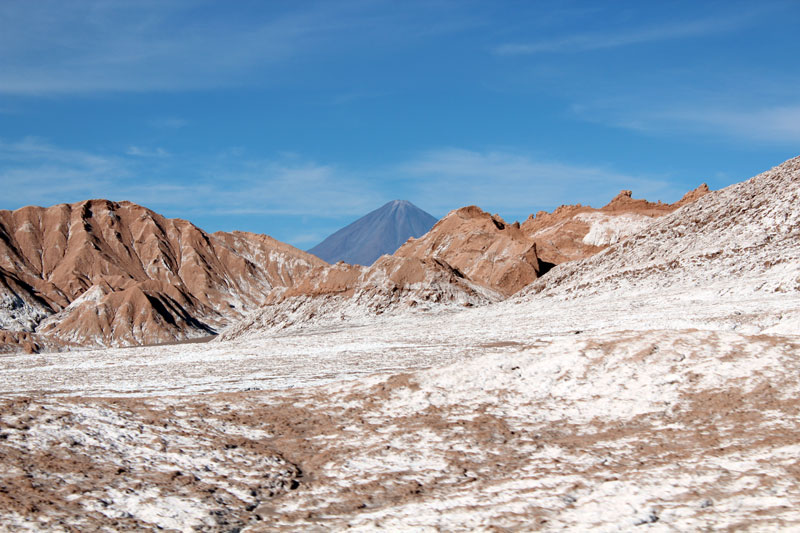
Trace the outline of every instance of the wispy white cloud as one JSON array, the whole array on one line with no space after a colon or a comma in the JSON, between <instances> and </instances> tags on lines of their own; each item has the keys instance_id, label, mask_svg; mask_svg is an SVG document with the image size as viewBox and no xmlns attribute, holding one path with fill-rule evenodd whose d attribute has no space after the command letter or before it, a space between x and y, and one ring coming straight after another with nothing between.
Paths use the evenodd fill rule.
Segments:
<instances>
[{"instance_id":1,"label":"wispy white cloud","mask_svg":"<svg viewBox=\"0 0 800 533\"><path fill-rule=\"evenodd\" d=\"M749 109L726 109L710 107L669 109L657 112L644 113L637 120L639 129L648 129L652 128L690 130L744 140L786 144L800 144L800 104L773 107Z\"/></svg>"},{"instance_id":2,"label":"wispy white cloud","mask_svg":"<svg viewBox=\"0 0 800 533\"><path fill-rule=\"evenodd\" d=\"M633 45L717 34L731 31L743 27L752 19L752 13L741 13L734 16L722 17L718 16L696 20L691 20L642 28L636 27L620 28L616 31L610 32L578 33L532 42L502 44L494 48L494 52L499 55L525 55L545 53L574 52L614 48Z\"/></svg>"},{"instance_id":3,"label":"wispy white cloud","mask_svg":"<svg viewBox=\"0 0 800 533\"><path fill-rule=\"evenodd\" d=\"M145 1L141 2L90 0L79 2L41 0L36 2L16 1L0 2L0 93L32 95L109 92L173 91L233 87L274 83L282 76L281 66L292 67L298 59L326 57L343 49L355 50L397 40L408 42L438 33L457 31L467 23L446 7L427 8L424 2L410 9L387 8L382 2L368 3L357 0L332 3L322 2L294 6L290 3L222 4L184 0L165 2ZM430 16L429 10L451 11L448 18Z\"/></svg>"},{"instance_id":4,"label":"wispy white cloud","mask_svg":"<svg viewBox=\"0 0 800 533\"><path fill-rule=\"evenodd\" d=\"M11 209L29 204L47 205L100 197L115 200L129 200L156 208L167 206L173 212L225 215L305 215L331 217L365 213L383 199L374 182L331 165L322 165L296 155L279 156L274 159L243 158L240 150L237 157L228 152L210 156L200 155L166 158L167 151L162 148L146 150L132 145L124 155L104 155L54 146L41 139L27 138L14 142L0 141L0 181L5 189L1 208Z\"/></svg>"},{"instance_id":5,"label":"wispy white cloud","mask_svg":"<svg viewBox=\"0 0 800 533\"><path fill-rule=\"evenodd\" d=\"M209 7L186 1L164 2L111 2L93 1L70 3L44 0L40 2L4 2L0 11L0 92L22 94L43 94L97 91L127 91L172 90L230 86L239 84L252 69L291 58L315 40L315 33L331 27L323 16L323 8L251 18L237 16L237 9L232 8L215 15L198 16L197 11Z\"/></svg>"},{"instance_id":6,"label":"wispy white cloud","mask_svg":"<svg viewBox=\"0 0 800 533\"><path fill-rule=\"evenodd\" d=\"M157 147L153 149L150 149L139 147L140 146L130 145L126 151L127 155L139 157L169 157L170 153L161 147Z\"/></svg>"},{"instance_id":7,"label":"wispy white cloud","mask_svg":"<svg viewBox=\"0 0 800 533\"><path fill-rule=\"evenodd\" d=\"M179 129L184 127L188 125L188 121L182 118L176 117L162 117L158 118L150 119L149 124L152 126L159 129Z\"/></svg>"},{"instance_id":8,"label":"wispy white cloud","mask_svg":"<svg viewBox=\"0 0 800 533\"><path fill-rule=\"evenodd\" d=\"M667 200L681 193L657 177L633 175L602 167L547 160L528 153L507 150L479 151L451 148L428 151L399 164L354 171L331 164L321 164L295 154L266 159L234 157L224 153L216 156L185 156L166 159L131 156L106 156L56 147L38 139L25 139L14 143L0 142L0 180L5 188L2 208L14 208L31 203L42 205L100 197L115 200L129 200L190 219L202 216L282 216L330 219L361 215L392 199L406 198L439 217L456 208L473 204L511 218L523 218L535 211L565 203L604 204L621 189L633 189L640 196ZM300 242L300 233L308 234L309 243L319 234L303 230L296 231L295 242Z\"/></svg>"},{"instance_id":9,"label":"wispy white cloud","mask_svg":"<svg viewBox=\"0 0 800 533\"><path fill-rule=\"evenodd\" d=\"M203 181L213 185L214 193L209 199L213 214L302 215L332 217L364 213L372 209L382 199L379 184L361 174L328 164L320 164L295 155L273 159L252 159L232 160L228 158L215 162L203 171Z\"/></svg>"},{"instance_id":10,"label":"wispy white cloud","mask_svg":"<svg viewBox=\"0 0 800 533\"><path fill-rule=\"evenodd\" d=\"M800 141L800 104L790 103L763 107L753 103L749 106L731 104L725 107L713 102L664 102L659 105L637 103L630 98L625 105L576 105L571 108L575 115L586 120L653 135L673 136L678 135L709 136L716 139L736 143L760 143L780 146L785 145L796 146Z\"/></svg>"},{"instance_id":11,"label":"wispy white cloud","mask_svg":"<svg viewBox=\"0 0 800 533\"><path fill-rule=\"evenodd\" d=\"M54 146L38 138L28 137L15 142L7 142L0 139L0 181L3 185L4 207L9 208L29 204L46 205L97 197L96 192L113 188L115 183L131 177L131 172L119 157L99 155L83 151Z\"/></svg>"}]
</instances>

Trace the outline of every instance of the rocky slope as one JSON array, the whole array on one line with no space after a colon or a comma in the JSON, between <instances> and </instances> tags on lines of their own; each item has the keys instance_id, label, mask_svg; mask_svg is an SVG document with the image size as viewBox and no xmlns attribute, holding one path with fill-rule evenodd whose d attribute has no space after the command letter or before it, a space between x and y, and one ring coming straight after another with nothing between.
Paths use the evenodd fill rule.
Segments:
<instances>
[{"instance_id":1,"label":"rocky slope","mask_svg":"<svg viewBox=\"0 0 800 533\"><path fill-rule=\"evenodd\" d=\"M441 259L383 256L369 267L341 263L312 270L301 282L285 291L274 293L265 306L227 329L220 337L220 341L266 335L289 327L308 329L346 323L351 326L369 322L379 315L412 312L438 311L483 305L501 300L503 296L471 281L459 271Z\"/></svg>"},{"instance_id":2,"label":"rocky slope","mask_svg":"<svg viewBox=\"0 0 800 533\"><path fill-rule=\"evenodd\" d=\"M411 258L434 257L445 261L457 268L474 282L508 296L535 280L552 266L539 258L536 245L520 228L518 223L509 225L497 215L491 215L474 206L468 206L451 212L434 226L426 235L419 239L411 239L396 252L394 256Z\"/></svg>"},{"instance_id":3,"label":"rocky slope","mask_svg":"<svg viewBox=\"0 0 800 533\"><path fill-rule=\"evenodd\" d=\"M648 293L666 287L679 287L699 293L706 291L751 295L757 293L797 293L800 289L800 247L800 210L800 158L795 158L746 181L706 195L684 205L680 210L659 219L623 241L592 257L563 265L527 288L523 297L581 298L594 294L611 294L622 291Z\"/></svg>"},{"instance_id":4,"label":"rocky slope","mask_svg":"<svg viewBox=\"0 0 800 533\"><path fill-rule=\"evenodd\" d=\"M428 231L436 222L435 218L410 202L396 199L373 211L334 233L309 251L331 264L340 261L352 264L369 266L382 255L391 254L411 237L419 237Z\"/></svg>"},{"instance_id":5,"label":"rocky slope","mask_svg":"<svg viewBox=\"0 0 800 533\"><path fill-rule=\"evenodd\" d=\"M228 337L334 320L361 319L376 314L489 303L510 296L545 273L557 262L589 256L708 192L704 185L673 205L634 200L626 190L601 210L583 206L563 206L553 213L541 213L522 224L510 224L473 206L453 211L419 239L411 238L391 256L384 256L369 267L354 265L329 266L314 256L265 236L239 232L208 234L184 220L170 220L134 204L95 200L48 208L28 207L12 212L0 211L0 329L3 333L0 351L21 347L30 350L98 345L114 346L166 342L209 335L238 320ZM420 233L432 219L409 203L395 201L374 212L340 235L340 244L364 238L363 246L406 238L409 231Z\"/></svg>"},{"instance_id":6,"label":"rocky slope","mask_svg":"<svg viewBox=\"0 0 800 533\"><path fill-rule=\"evenodd\" d=\"M265 236L234 232L209 235L187 221L163 217L143 207L127 202L91 200L73 204L63 204L47 208L27 207L14 211L0 211L0 329L5 330L4 338L12 342L23 332L35 334L24 336L27 348L99 345L123 345L171 341L210 334L264 302L273 288L289 286L306 271L324 264L320 259Z\"/></svg>"},{"instance_id":7,"label":"rocky slope","mask_svg":"<svg viewBox=\"0 0 800 533\"><path fill-rule=\"evenodd\" d=\"M512 295L545 273L556 264L590 256L647 226L657 218L673 211L701 197L708 192L707 186L702 185L674 204L652 203L645 200L633 199L630 191L623 191L607 205L598 209L579 205L558 207L553 213L542 212L532 216L521 225L517 223L509 224L497 215L491 215L474 206L454 210L441 220L424 237L410 240L394 254L401 257L434 257L444 260L462 272L472 281L506 296Z\"/></svg>"}]
</instances>

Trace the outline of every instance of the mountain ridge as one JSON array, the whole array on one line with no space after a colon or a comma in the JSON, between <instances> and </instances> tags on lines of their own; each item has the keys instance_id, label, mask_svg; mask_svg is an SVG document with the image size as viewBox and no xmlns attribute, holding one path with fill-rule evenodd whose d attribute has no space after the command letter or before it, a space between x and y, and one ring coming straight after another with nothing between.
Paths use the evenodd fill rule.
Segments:
<instances>
[{"instance_id":1,"label":"mountain ridge","mask_svg":"<svg viewBox=\"0 0 800 533\"><path fill-rule=\"evenodd\" d=\"M96 199L47 207L28 206L14 211L0 210L0 330L27 334L5 333L4 339L22 339L27 349L101 345L110 346L176 341L211 334L263 303L271 290L292 285L304 270L325 264L319 258L266 236L243 233L209 234L184 219L169 219L137 204Z\"/></svg>"}]
</instances>

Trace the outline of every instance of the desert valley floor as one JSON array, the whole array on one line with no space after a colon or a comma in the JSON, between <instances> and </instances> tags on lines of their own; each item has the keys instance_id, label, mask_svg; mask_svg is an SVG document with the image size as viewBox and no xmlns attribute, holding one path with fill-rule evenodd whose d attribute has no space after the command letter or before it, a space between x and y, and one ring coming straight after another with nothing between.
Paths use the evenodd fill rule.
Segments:
<instances>
[{"instance_id":1,"label":"desert valley floor","mask_svg":"<svg viewBox=\"0 0 800 533\"><path fill-rule=\"evenodd\" d=\"M167 530L190 531L469 531L566 530L579 531L771 531L800 529L800 208L800 157L748 181L704 196L592 257L558 266L505 301L470 307L457 304L393 308L378 315L356 302L332 308L302 299L280 303L207 343L0 356L0 528L10 531Z\"/></svg>"}]
</instances>

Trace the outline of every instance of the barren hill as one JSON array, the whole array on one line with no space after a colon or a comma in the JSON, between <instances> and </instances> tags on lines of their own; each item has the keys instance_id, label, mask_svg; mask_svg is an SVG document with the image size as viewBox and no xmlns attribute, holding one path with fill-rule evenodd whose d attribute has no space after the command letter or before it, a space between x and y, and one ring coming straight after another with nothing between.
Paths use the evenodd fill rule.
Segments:
<instances>
[{"instance_id":1,"label":"barren hill","mask_svg":"<svg viewBox=\"0 0 800 533\"><path fill-rule=\"evenodd\" d=\"M275 293L263 308L228 328L220 337L220 341L259 336L292 326L328 326L346 322L351 326L357 323L367 323L375 319L377 315L462 308L483 305L502 300L501 295L469 280L465 275L441 259L391 256L383 256L369 267L340 263L311 270L302 282L282 292Z\"/></svg>"},{"instance_id":2,"label":"barren hill","mask_svg":"<svg viewBox=\"0 0 800 533\"><path fill-rule=\"evenodd\" d=\"M286 326L362 319L379 314L480 305L501 300L533 282L557 262L586 257L652 223L654 219L704 195L709 190L703 185L674 205L635 200L625 190L601 210L585 206L563 206L552 213L540 213L523 224L510 224L473 206L453 211L419 239L410 238L393 256L384 256L369 267L344 264L330 266L316 257L266 236L240 232L207 234L185 220L167 219L135 203L94 200L45 208L28 207L13 211L0 211L0 345L27 349L123 345L159 343L210 335L235 322L228 337L246 336ZM394 201L366 217L351 236L383 234L388 226L418 221L414 205ZM368 231L371 223L378 224L377 233Z\"/></svg>"},{"instance_id":3,"label":"barren hill","mask_svg":"<svg viewBox=\"0 0 800 533\"><path fill-rule=\"evenodd\" d=\"M27 207L14 211L0 211L0 326L7 341L20 338L19 332L35 333L24 337L29 349L36 349L35 342L50 346L122 345L162 342L207 335L264 302L271 289L285 287L313 267L325 264L318 258L270 238L241 232L208 234L185 220L168 219L134 203L91 200L73 204L63 204L50 207Z\"/></svg>"},{"instance_id":4,"label":"barren hill","mask_svg":"<svg viewBox=\"0 0 800 533\"><path fill-rule=\"evenodd\" d=\"M541 212L530 216L521 226L522 231L537 244L537 250L544 261L557 264L590 256L607 247L644 228L656 219L700 198L709 192L707 185L703 184L695 189L686 193L681 200L672 204L668 204L632 198L632 190L623 190L604 207L597 209L579 204L561 206L551 213Z\"/></svg>"},{"instance_id":5,"label":"barren hill","mask_svg":"<svg viewBox=\"0 0 800 533\"><path fill-rule=\"evenodd\" d=\"M624 191L605 207L597 209L586 206L563 206L551 214L543 213L531 218L522 226L518 223L509 224L497 215L490 215L474 205L454 210L434 225L431 230L420 238L411 238L392 255L382 257L369 267L341 263L314 269L291 288L272 294L265 307L230 327L220 340L255 337L291 327L324 327L339 323L366 323L377 315L449 309L486 304L503 300L534 281L555 265L540 258L539 246L550 256L558 259L587 257L651 223L657 217L670 212L707 193L708 189L704 184L675 204L654 203L631 198L631 191ZM593 239L591 244L586 244L586 238Z\"/></svg>"},{"instance_id":6,"label":"barren hill","mask_svg":"<svg viewBox=\"0 0 800 533\"><path fill-rule=\"evenodd\" d=\"M497 215L491 215L473 205L453 211L440 221L423 238L410 240L394 254L399 257L435 257L446 261L461 271L473 281L508 296L533 281L550 267L539 258L535 244L520 228L520 224L509 225Z\"/></svg>"}]
</instances>

